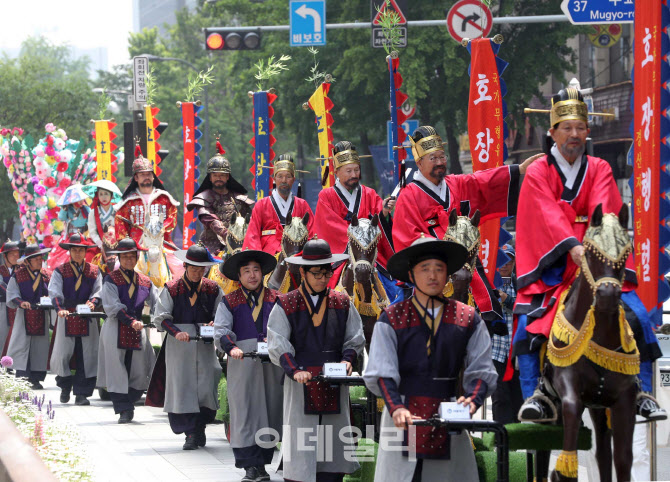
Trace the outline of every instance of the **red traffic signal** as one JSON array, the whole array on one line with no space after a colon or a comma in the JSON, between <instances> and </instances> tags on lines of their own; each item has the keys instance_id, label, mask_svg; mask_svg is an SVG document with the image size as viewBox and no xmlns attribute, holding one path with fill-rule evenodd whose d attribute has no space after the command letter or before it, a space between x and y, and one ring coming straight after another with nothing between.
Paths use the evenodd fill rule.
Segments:
<instances>
[{"instance_id":1,"label":"red traffic signal","mask_svg":"<svg viewBox=\"0 0 670 482\"><path fill-rule=\"evenodd\" d=\"M255 50L260 48L260 32L256 29L237 29L231 30L228 28L205 28L206 50Z\"/></svg>"},{"instance_id":2,"label":"red traffic signal","mask_svg":"<svg viewBox=\"0 0 670 482\"><path fill-rule=\"evenodd\" d=\"M221 34L217 33L212 33L206 36L206 40L207 50L218 50L222 49L224 44L224 40Z\"/></svg>"}]
</instances>

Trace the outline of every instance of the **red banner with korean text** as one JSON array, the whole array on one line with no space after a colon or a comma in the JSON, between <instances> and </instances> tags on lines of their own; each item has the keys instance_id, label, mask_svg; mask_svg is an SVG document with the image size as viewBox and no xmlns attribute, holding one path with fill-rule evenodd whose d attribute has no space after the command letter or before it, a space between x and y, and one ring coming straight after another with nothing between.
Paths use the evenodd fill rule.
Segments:
<instances>
[{"instance_id":1,"label":"red banner with korean text","mask_svg":"<svg viewBox=\"0 0 670 482\"><path fill-rule=\"evenodd\" d=\"M468 109L468 134L474 172L502 166L505 155L504 141L503 102L496 55L493 50L491 41L487 38L473 39L469 45L471 55L470 76L470 91ZM496 267L500 230L500 222L497 218L485 222L480 226L481 244L479 256L489 281L493 286Z\"/></svg>"},{"instance_id":2,"label":"red banner with korean text","mask_svg":"<svg viewBox=\"0 0 670 482\"><path fill-rule=\"evenodd\" d=\"M634 255L638 286L637 293L648 311L654 310L659 304L659 277L664 275L659 272L659 255L662 248L659 244L660 210L660 117L661 65L661 27L662 2L637 2L635 7L634 80L633 106L634 112L633 210L634 226Z\"/></svg>"},{"instance_id":3,"label":"red banner with korean text","mask_svg":"<svg viewBox=\"0 0 670 482\"><path fill-rule=\"evenodd\" d=\"M195 111L193 102L181 102L182 118L183 144L184 166L184 193L183 234L183 249L187 249L192 243L191 239L195 232L194 211L189 211L186 207L192 200L195 190L195 185L196 181L195 172L196 141L195 134Z\"/></svg>"}]
</instances>

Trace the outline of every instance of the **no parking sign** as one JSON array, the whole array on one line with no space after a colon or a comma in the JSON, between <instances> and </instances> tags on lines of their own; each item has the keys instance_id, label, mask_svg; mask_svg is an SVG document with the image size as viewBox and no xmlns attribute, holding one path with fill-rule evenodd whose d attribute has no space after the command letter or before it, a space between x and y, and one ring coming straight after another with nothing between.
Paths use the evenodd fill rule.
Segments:
<instances>
[{"instance_id":1,"label":"no parking sign","mask_svg":"<svg viewBox=\"0 0 670 482\"><path fill-rule=\"evenodd\" d=\"M487 36L491 30L492 26L492 15L490 10L478 0L459 0L449 11L447 17L447 25L450 35L459 43L465 38L477 38Z\"/></svg>"}]
</instances>

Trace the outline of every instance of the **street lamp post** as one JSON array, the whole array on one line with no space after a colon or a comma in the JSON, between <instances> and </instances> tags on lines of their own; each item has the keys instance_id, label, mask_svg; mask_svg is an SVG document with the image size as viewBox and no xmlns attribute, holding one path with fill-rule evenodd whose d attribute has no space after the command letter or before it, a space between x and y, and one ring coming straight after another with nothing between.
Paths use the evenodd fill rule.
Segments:
<instances>
[{"instance_id":1,"label":"street lamp post","mask_svg":"<svg viewBox=\"0 0 670 482\"><path fill-rule=\"evenodd\" d=\"M209 135L209 116L208 93L207 85L203 85L204 95L205 117L205 147L204 151L205 155L205 163L209 158L209 146L210 142ZM179 62L199 73L200 71L195 65L183 59L171 57L162 57L151 54L142 54L137 57L146 57L149 61L174 61Z\"/></svg>"}]
</instances>

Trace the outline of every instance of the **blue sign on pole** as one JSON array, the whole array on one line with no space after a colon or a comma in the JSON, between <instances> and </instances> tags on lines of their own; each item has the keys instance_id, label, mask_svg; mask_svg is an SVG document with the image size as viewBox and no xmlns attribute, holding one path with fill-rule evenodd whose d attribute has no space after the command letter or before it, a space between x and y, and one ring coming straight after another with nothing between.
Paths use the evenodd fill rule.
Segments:
<instances>
[{"instance_id":1,"label":"blue sign on pole","mask_svg":"<svg viewBox=\"0 0 670 482\"><path fill-rule=\"evenodd\" d=\"M321 46L326 45L326 0L312 0L308 1L298 0L291 0L289 5L290 11L290 46Z\"/></svg>"},{"instance_id":2,"label":"blue sign on pole","mask_svg":"<svg viewBox=\"0 0 670 482\"><path fill-rule=\"evenodd\" d=\"M419 121L414 119L410 119L405 121L402 125L403 129L408 136L412 135L419 126ZM391 128L391 122L387 120L387 145L388 159L393 161L393 154L392 145L393 147ZM407 149L407 156L406 161L414 160L413 155L411 149ZM409 147L410 143L409 138L407 138L404 143L404 145Z\"/></svg>"},{"instance_id":3,"label":"blue sign on pole","mask_svg":"<svg viewBox=\"0 0 670 482\"><path fill-rule=\"evenodd\" d=\"M634 23L635 0L563 0L561 6L562 11L569 17L571 23L576 25L595 24L630 23Z\"/></svg>"}]
</instances>

